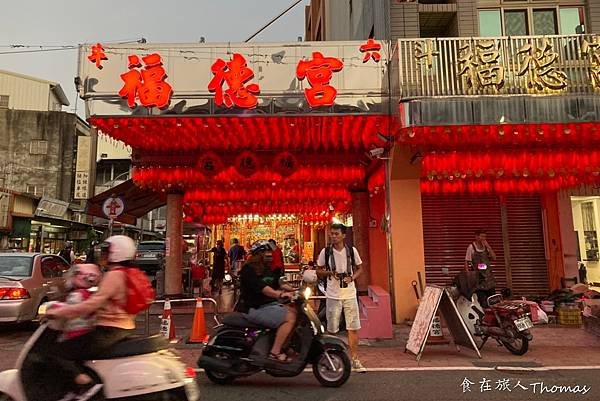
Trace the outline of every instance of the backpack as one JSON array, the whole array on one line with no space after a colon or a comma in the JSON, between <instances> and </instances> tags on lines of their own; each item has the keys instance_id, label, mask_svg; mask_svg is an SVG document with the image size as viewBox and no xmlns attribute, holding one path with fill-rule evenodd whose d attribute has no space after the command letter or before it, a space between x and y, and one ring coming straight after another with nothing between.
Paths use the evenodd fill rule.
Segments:
<instances>
[{"instance_id":1,"label":"backpack","mask_svg":"<svg viewBox=\"0 0 600 401\"><path fill-rule=\"evenodd\" d=\"M355 259L354 248L347 245L345 245L347 255L350 254L350 266L347 266L347 272L351 274L353 273L354 267L356 264ZM333 251L333 245L328 245L325 249L325 268L327 271L331 271L330 261ZM325 290L327 289L327 284L328 278L318 280L322 283Z\"/></svg>"},{"instance_id":2,"label":"backpack","mask_svg":"<svg viewBox=\"0 0 600 401\"><path fill-rule=\"evenodd\" d=\"M133 267L120 267L116 269L124 272L126 276L127 297L126 304L122 306L128 314L136 314L148 308L155 299L155 292L146 274L137 268Z\"/></svg>"}]
</instances>

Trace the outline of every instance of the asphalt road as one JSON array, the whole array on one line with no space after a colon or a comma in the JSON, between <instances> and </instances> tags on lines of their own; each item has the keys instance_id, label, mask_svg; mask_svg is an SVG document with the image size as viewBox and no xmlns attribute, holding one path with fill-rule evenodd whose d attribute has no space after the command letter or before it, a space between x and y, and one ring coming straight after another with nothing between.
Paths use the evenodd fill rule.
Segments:
<instances>
[{"instance_id":1,"label":"asphalt road","mask_svg":"<svg viewBox=\"0 0 600 401\"><path fill-rule=\"evenodd\" d=\"M262 374L239 380L228 386L221 386L213 384L200 372L199 379L203 401L223 400L232 401L266 401L270 400L285 401L311 400L326 401L394 401L403 400L434 401L466 401L470 400L485 401L508 400L522 401L533 400L592 400L596 401L600 399L600 370L577 370L520 372L478 371L414 371L392 372L370 372L363 374L353 374L345 385L338 389L323 388L309 372L294 378L278 379ZM579 393L569 392L558 393L561 389L552 386L571 386L571 390L579 390ZM463 385L466 379L471 383L469 392Z\"/></svg>"}]
</instances>

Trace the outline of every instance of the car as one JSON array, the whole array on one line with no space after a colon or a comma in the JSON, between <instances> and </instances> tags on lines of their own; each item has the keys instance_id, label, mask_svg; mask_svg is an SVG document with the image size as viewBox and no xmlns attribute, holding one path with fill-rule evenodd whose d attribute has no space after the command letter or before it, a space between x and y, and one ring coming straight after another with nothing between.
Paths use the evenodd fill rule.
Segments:
<instances>
[{"instance_id":1,"label":"car","mask_svg":"<svg viewBox=\"0 0 600 401\"><path fill-rule=\"evenodd\" d=\"M157 271L161 270L164 264L165 250L165 241L160 241L157 240L153 241L143 241L138 244L135 262L135 265L145 272L149 275L155 275Z\"/></svg>"},{"instance_id":2,"label":"car","mask_svg":"<svg viewBox=\"0 0 600 401\"><path fill-rule=\"evenodd\" d=\"M36 319L40 305L56 296L65 289L65 280L64 275L70 268L70 264L57 255L34 253L0 253L0 323L17 323L31 321Z\"/></svg>"}]
</instances>

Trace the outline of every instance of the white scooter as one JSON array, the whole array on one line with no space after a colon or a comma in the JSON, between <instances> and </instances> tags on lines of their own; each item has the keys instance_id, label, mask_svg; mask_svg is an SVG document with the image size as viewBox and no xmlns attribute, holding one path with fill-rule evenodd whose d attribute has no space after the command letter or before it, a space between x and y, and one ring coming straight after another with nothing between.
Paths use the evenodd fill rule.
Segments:
<instances>
[{"instance_id":1,"label":"white scooter","mask_svg":"<svg viewBox=\"0 0 600 401\"><path fill-rule=\"evenodd\" d=\"M100 392L90 399L96 401L104 400L139 401L199 401L199 389L195 379L195 370L184 366L177 355L171 351L169 342L161 336L139 338L130 338L116 344L108 355L104 355L99 359L82 362L82 369L95 380L103 385ZM48 399L48 393L51 389L72 387L74 383L61 383L65 378L55 375L49 383L41 383L37 379L35 384L22 382L22 367L33 348L43 352L43 344L54 334L59 325L53 320L40 325L24 346L17 360L15 369L0 372L0 401L28 401L24 389L41 393L35 395L36 401ZM47 305L40 306L40 316L44 315ZM33 377L40 371L36 371ZM26 373L26 377L32 376Z\"/></svg>"}]
</instances>

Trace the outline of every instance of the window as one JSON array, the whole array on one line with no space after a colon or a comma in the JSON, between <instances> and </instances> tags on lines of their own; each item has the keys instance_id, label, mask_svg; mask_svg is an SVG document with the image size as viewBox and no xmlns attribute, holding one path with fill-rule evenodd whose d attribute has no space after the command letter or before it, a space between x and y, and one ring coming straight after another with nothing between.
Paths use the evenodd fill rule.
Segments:
<instances>
[{"instance_id":1,"label":"window","mask_svg":"<svg viewBox=\"0 0 600 401\"><path fill-rule=\"evenodd\" d=\"M62 277L65 272L69 270L69 265L65 263L62 259L56 256L49 256L43 258L41 264L41 271L44 278L55 278Z\"/></svg>"},{"instance_id":2,"label":"window","mask_svg":"<svg viewBox=\"0 0 600 401\"><path fill-rule=\"evenodd\" d=\"M32 140L30 143L30 154L33 155L46 155L48 151L48 142L45 140Z\"/></svg>"},{"instance_id":3,"label":"window","mask_svg":"<svg viewBox=\"0 0 600 401\"><path fill-rule=\"evenodd\" d=\"M533 9L533 35L553 35L558 34L558 28L556 18L556 11L551 9L550 10L540 9Z\"/></svg>"},{"instance_id":4,"label":"window","mask_svg":"<svg viewBox=\"0 0 600 401\"><path fill-rule=\"evenodd\" d=\"M504 13L505 35L510 36L523 36L529 34L528 26L527 11L525 10L506 10Z\"/></svg>"},{"instance_id":5,"label":"window","mask_svg":"<svg viewBox=\"0 0 600 401\"><path fill-rule=\"evenodd\" d=\"M27 184L25 192L36 196L43 196L44 194L44 187L40 186Z\"/></svg>"},{"instance_id":6,"label":"window","mask_svg":"<svg viewBox=\"0 0 600 401\"><path fill-rule=\"evenodd\" d=\"M9 95L0 95L0 109L8 109L9 105Z\"/></svg>"},{"instance_id":7,"label":"window","mask_svg":"<svg viewBox=\"0 0 600 401\"><path fill-rule=\"evenodd\" d=\"M502 36L502 32L501 13L499 9L494 10L479 10L479 16L480 36L487 37L493 37Z\"/></svg>"},{"instance_id":8,"label":"window","mask_svg":"<svg viewBox=\"0 0 600 401\"><path fill-rule=\"evenodd\" d=\"M581 34L585 33L584 21L583 17L584 13L583 8L579 7L565 7L560 9L560 26L561 34L565 35L576 34Z\"/></svg>"}]
</instances>

